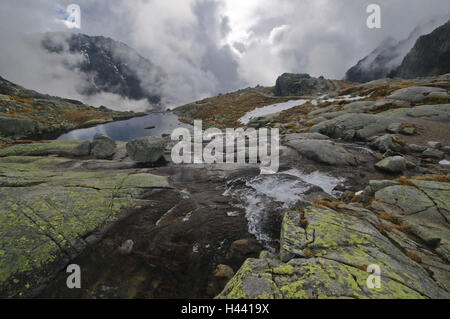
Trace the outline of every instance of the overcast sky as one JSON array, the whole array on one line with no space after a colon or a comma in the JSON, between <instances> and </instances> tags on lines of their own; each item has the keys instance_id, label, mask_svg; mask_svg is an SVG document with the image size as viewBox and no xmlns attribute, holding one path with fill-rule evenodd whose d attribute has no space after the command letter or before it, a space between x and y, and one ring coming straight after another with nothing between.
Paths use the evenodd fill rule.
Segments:
<instances>
[{"instance_id":1,"label":"overcast sky","mask_svg":"<svg viewBox=\"0 0 450 319\"><path fill-rule=\"evenodd\" d=\"M450 1L446 0L279 0L65 0L2 0L0 15L0 75L27 87L62 96L82 98L77 95L74 88L83 77L78 74L68 74L51 59L41 53L14 44L17 34L69 30L57 19L59 10L66 8L69 3L77 3L82 9L82 29L74 31L93 35L105 35L124 42L137 50L143 56L165 69L170 79L167 87L180 103L259 84L264 85L274 85L277 76L285 72L308 73L312 75L340 79L348 68L373 50L388 36L403 40L417 26L433 19L440 22L450 18ZM366 25L368 3L378 3L382 9L382 29L368 29Z\"/></svg>"}]
</instances>

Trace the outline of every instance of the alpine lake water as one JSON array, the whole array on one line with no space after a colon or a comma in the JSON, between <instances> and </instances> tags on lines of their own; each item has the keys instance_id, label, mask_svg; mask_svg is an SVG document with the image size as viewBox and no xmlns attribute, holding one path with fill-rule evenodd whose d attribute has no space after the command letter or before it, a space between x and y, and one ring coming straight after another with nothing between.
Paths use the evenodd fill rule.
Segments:
<instances>
[{"instance_id":1,"label":"alpine lake water","mask_svg":"<svg viewBox=\"0 0 450 319\"><path fill-rule=\"evenodd\" d=\"M77 129L62 135L57 140L92 140L95 135L99 133L107 136L117 141L127 142L140 137L149 136L160 136L163 134L171 134L174 129L181 127L190 127L190 125L180 122L177 116L170 112L163 112L159 113L151 113L145 116L133 118L128 120L113 122L82 129Z\"/></svg>"}]
</instances>

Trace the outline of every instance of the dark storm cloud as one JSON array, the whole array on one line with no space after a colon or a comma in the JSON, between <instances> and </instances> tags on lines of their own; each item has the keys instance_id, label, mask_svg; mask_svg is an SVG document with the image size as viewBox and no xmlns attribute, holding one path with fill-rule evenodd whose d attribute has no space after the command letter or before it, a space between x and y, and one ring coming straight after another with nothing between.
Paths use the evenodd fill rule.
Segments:
<instances>
[{"instance_id":1,"label":"dark storm cloud","mask_svg":"<svg viewBox=\"0 0 450 319\"><path fill-rule=\"evenodd\" d=\"M59 57L42 52L34 42L22 43L18 35L52 31L62 31L79 32L67 29L57 18L57 12L73 2L79 4L82 10L82 32L91 35L103 35L124 42L165 70L168 76L162 89L167 103L174 105L251 85L273 85L278 75L284 72L303 72L334 78L342 78L346 70L377 47L383 40L390 36L398 40L405 39L416 26L425 25L423 33L429 32L450 16L450 4L448 0L370 0L140 0L20 0L3 0L0 15L0 40L8 46L2 45L0 53L0 75L25 86L45 92L80 99L88 98L77 94L75 88L86 81L85 76L62 68L62 63L74 63L83 57L75 55ZM382 29L370 31L366 26L366 8L369 3L378 3L382 9ZM145 105L139 102L122 100L117 96L105 94L89 99L94 104L120 104L125 108ZM146 83L151 83L151 75L139 74ZM434 22L426 25L433 18Z\"/></svg>"}]
</instances>

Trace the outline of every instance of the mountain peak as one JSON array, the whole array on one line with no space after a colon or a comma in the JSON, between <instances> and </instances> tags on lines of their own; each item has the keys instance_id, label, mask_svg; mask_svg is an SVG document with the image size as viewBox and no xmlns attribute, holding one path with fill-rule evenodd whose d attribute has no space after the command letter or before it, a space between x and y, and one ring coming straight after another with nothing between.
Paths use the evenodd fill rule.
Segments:
<instances>
[{"instance_id":1,"label":"mountain peak","mask_svg":"<svg viewBox=\"0 0 450 319\"><path fill-rule=\"evenodd\" d=\"M56 33L45 33L41 42L43 48L49 52L59 54L81 54L82 58L81 62L66 67L79 71L85 74L90 81L78 89L80 94L87 95L91 95L104 92L116 94L134 100L138 100L147 99L150 104L154 105L158 105L161 100L161 81L165 76L163 71L126 44L107 37L99 36L91 36L79 33L56 32Z\"/></svg>"}]
</instances>

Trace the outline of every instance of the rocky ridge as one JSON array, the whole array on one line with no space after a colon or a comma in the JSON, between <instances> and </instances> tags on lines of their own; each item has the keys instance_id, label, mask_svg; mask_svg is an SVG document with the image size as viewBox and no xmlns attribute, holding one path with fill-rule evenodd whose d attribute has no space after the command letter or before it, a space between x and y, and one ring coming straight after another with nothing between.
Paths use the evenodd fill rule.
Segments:
<instances>
[{"instance_id":1,"label":"rocky ridge","mask_svg":"<svg viewBox=\"0 0 450 319\"><path fill-rule=\"evenodd\" d=\"M10 144L17 140L28 140L53 139L64 133L77 128L89 127L114 121L123 120L138 116L143 116L145 113L123 112L113 111L103 107L97 108L85 105L82 102L45 95L34 91L23 88L0 77L0 144Z\"/></svg>"}]
</instances>

